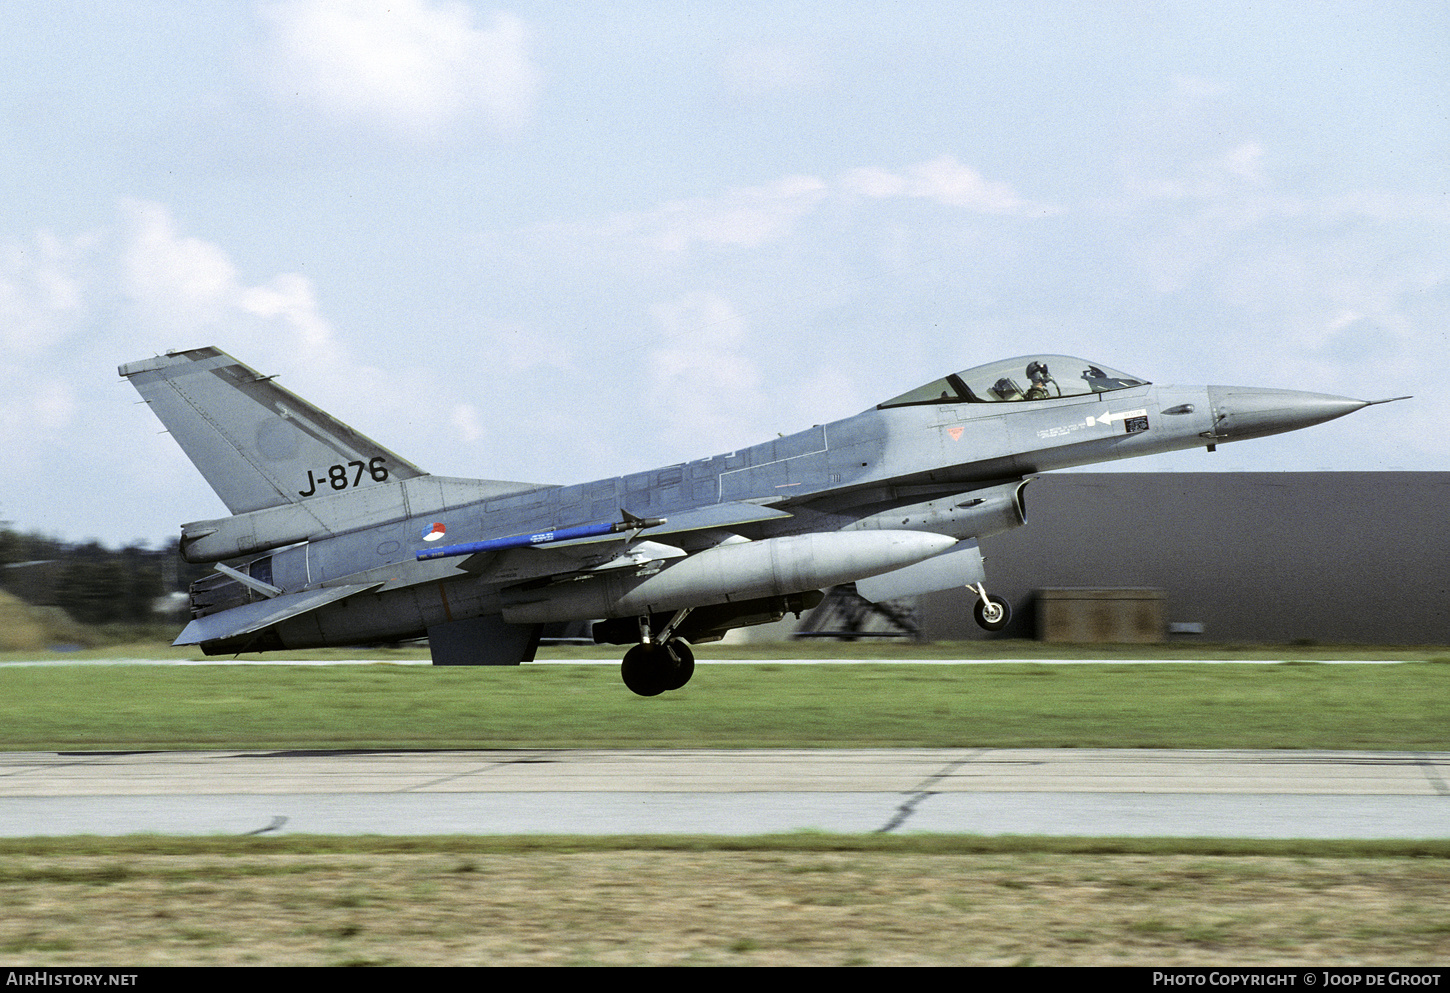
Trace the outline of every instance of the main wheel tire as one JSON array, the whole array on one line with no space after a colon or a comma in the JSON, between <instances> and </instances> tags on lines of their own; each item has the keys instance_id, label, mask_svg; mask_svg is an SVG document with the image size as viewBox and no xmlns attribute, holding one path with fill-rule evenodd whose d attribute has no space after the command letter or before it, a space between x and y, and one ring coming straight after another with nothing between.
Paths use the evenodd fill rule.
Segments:
<instances>
[{"instance_id":1,"label":"main wheel tire","mask_svg":"<svg viewBox=\"0 0 1450 993\"><path fill-rule=\"evenodd\" d=\"M634 693L643 696L655 696L670 688L668 684L674 662L661 646L640 644L629 650L624 657L621 666L621 676L626 686Z\"/></svg>"},{"instance_id":2,"label":"main wheel tire","mask_svg":"<svg viewBox=\"0 0 1450 993\"><path fill-rule=\"evenodd\" d=\"M671 690L679 689L688 683L694 672L695 662L691 648L682 640L674 639L669 642L664 654L668 657L673 652L675 664L673 670L668 673L665 689Z\"/></svg>"},{"instance_id":3,"label":"main wheel tire","mask_svg":"<svg viewBox=\"0 0 1450 993\"><path fill-rule=\"evenodd\" d=\"M995 595L989 595L987 599L989 603L979 599L975 605L974 612L975 619L979 626L988 631L999 631L1006 627L1010 621L1012 613L1010 604L1002 598Z\"/></svg>"}]
</instances>

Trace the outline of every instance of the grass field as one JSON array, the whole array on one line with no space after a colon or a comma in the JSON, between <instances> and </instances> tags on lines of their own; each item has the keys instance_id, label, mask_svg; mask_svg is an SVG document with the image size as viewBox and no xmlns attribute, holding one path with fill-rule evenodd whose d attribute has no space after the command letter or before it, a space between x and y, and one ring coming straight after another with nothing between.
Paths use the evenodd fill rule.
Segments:
<instances>
[{"instance_id":1,"label":"grass field","mask_svg":"<svg viewBox=\"0 0 1450 993\"><path fill-rule=\"evenodd\" d=\"M1062 839L841 838L796 836L764 839L143 839L0 843L0 961L12 964L253 965L1249 965L1442 967L1450 957L1450 910L1442 899L1450 878L1444 847L1275 842L1265 854L1202 842L1103 841L1089 844Z\"/></svg>"},{"instance_id":2,"label":"grass field","mask_svg":"<svg viewBox=\"0 0 1450 993\"><path fill-rule=\"evenodd\" d=\"M1178 965L1443 966L1450 958L1450 842L1293 842L1216 840L833 836L805 834L770 838L156 838L0 840L0 964L79 964L373 964ZM1230 662L1079 665L1011 661L977 666L926 665L930 657L1091 657L1089 651L973 642L972 646L801 647L818 658L875 652L877 661L854 665L703 664L686 690L645 700L627 692L614 665L544 665L507 669L458 669L388 664L422 657L420 652L382 652L378 664L355 666L216 666L44 665L0 667L0 750L277 747L332 748L899 746L1284 748L1450 750L1450 650L1194 647L1192 655ZM1406 660L1400 665L1318 665L1322 659ZM1174 646L1150 646L1137 657L1173 658ZM781 650L729 647L732 656Z\"/></svg>"},{"instance_id":3,"label":"grass field","mask_svg":"<svg viewBox=\"0 0 1450 993\"><path fill-rule=\"evenodd\" d=\"M452 668L387 664L337 666L239 665L199 666L65 665L0 667L0 747L7 750L285 748L737 747L969 747L1268 748L1450 750L1450 665L1426 661L1394 665L1250 664L1062 665L1014 662L959 666L884 661L849 665L786 665L747 662L701 666L686 689L653 698L637 698L622 687L615 665L546 665Z\"/></svg>"}]
</instances>

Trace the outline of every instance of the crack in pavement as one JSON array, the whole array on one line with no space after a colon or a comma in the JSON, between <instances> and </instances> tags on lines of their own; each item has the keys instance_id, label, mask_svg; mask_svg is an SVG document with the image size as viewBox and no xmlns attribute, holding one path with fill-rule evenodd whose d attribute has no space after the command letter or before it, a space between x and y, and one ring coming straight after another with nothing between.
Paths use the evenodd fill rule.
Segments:
<instances>
[{"instance_id":1,"label":"crack in pavement","mask_svg":"<svg viewBox=\"0 0 1450 993\"><path fill-rule=\"evenodd\" d=\"M1420 755L1418 763L1428 781L1440 796L1450 796L1450 784L1447 784L1444 778L1440 773L1438 765L1426 755Z\"/></svg>"},{"instance_id":2,"label":"crack in pavement","mask_svg":"<svg viewBox=\"0 0 1450 993\"><path fill-rule=\"evenodd\" d=\"M925 780L915 789L906 794L907 798L897 809L892 818L883 826L877 829L872 833L890 833L901 827L915 812L917 806L929 797L935 795L932 786L955 773L957 769L974 761L990 750L983 748L973 750L965 757L948 764Z\"/></svg>"}]
</instances>

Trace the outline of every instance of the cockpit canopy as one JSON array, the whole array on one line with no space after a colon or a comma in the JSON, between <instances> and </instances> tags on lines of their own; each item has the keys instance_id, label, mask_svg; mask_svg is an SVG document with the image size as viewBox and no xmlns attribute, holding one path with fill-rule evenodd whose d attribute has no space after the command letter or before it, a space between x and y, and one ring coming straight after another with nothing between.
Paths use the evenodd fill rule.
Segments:
<instances>
[{"instance_id":1,"label":"cockpit canopy","mask_svg":"<svg viewBox=\"0 0 1450 993\"><path fill-rule=\"evenodd\" d=\"M1018 402L1088 395L1148 385L1148 381L1078 358L1062 355L1030 355L1000 361L955 373L879 404L879 408L929 404Z\"/></svg>"}]
</instances>

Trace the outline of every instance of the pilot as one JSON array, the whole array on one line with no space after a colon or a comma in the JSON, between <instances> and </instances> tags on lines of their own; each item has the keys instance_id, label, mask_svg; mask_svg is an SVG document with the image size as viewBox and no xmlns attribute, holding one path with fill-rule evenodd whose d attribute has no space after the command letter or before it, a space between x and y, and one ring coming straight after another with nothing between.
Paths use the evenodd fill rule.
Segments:
<instances>
[{"instance_id":1,"label":"pilot","mask_svg":"<svg viewBox=\"0 0 1450 993\"><path fill-rule=\"evenodd\" d=\"M1045 363L1038 361L1033 361L1026 368L1026 374L1032 384L1026 392L1025 399L1030 400L1044 399L1051 396L1047 384L1051 383L1056 385ZM1057 395L1061 395L1060 388Z\"/></svg>"}]
</instances>

